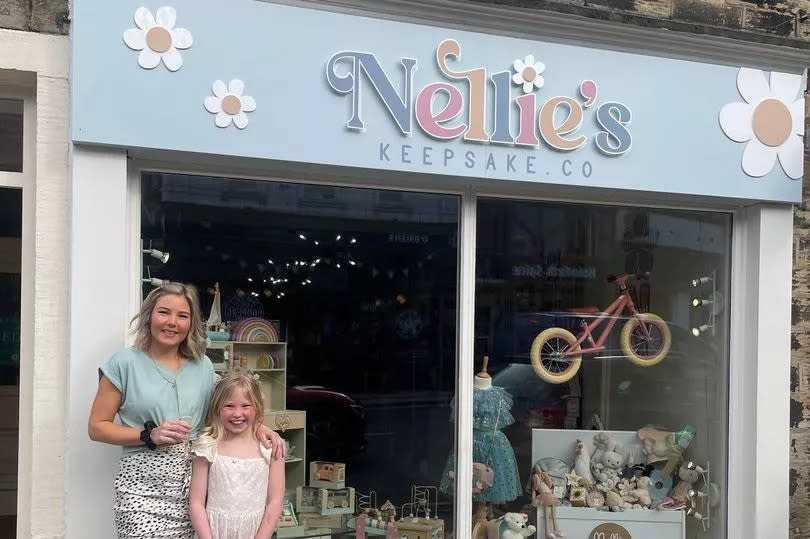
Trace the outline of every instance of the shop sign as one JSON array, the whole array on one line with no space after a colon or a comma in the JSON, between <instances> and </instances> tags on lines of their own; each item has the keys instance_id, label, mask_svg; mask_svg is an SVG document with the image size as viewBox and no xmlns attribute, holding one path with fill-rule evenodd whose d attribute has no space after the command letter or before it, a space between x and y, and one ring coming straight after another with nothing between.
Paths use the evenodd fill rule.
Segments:
<instances>
[{"instance_id":1,"label":"shop sign","mask_svg":"<svg viewBox=\"0 0 810 539\"><path fill-rule=\"evenodd\" d=\"M561 96L539 99L534 90L543 87L545 65L531 56L513 61L513 68L488 75L486 67L475 67L462 70L454 69L450 62L461 58L461 44L453 39L445 39L436 48L435 64L446 79L430 82L414 93L414 72L418 67L418 59L405 57L400 60L402 84L395 84L373 53L346 50L336 53L327 61L326 78L334 92L350 96L352 105L346 127L351 130L365 131L362 96L367 92L375 94L385 106L392 121L403 135L411 135L416 125L426 135L441 142L460 138L471 143L512 145L525 148L538 148L541 139L552 149L563 152L572 152L584 146L590 139L601 154L611 157L621 156L632 148L630 126L632 115L630 108L619 101L608 99L596 108L595 119L599 129L589 136L582 128L585 108L593 106L598 98L598 86L594 80L580 81L578 97ZM380 159L389 159L390 145L380 143ZM437 159L447 160L456 158L452 149L445 149ZM521 84L523 93L513 99L511 89L513 84ZM450 82L467 82L463 91ZM494 94L490 105L487 94L490 84ZM510 127L516 123L517 127L515 135ZM486 128L488 124L493 126L489 134Z\"/></svg>"},{"instance_id":2,"label":"shop sign","mask_svg":"<svg viewBox=\"0 0 810 539\"><path fill-rule=\"evenodd\" d=\"M277 163L313 164L350 168L348 174L387 183L389 172L432 175L440 188L443 176L472 180L536 182L551 185L624 190L623 200L633 200L633 191L780 202L800 202L803 169L804 101L801 75L612 51L394 21L265 2L226 2L231 26L210 14L223 12L224 0L174 0L171 5L145 6L137 0L77 0L72 31L72 139L77 144L141 150L146 157L156 151L265 160L270 171Z\"/></svg>"}]
</instances>

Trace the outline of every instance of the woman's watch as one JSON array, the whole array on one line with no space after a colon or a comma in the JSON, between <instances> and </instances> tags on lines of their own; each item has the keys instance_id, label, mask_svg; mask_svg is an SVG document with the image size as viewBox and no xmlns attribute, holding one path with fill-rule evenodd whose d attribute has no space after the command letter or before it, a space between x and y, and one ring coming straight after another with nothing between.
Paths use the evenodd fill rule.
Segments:
<instances>
[{"instance_id":1,"label":"woman's watch","mask_svg":"<svg viewBox=\"0 0 810 539\"><path fill-rule=\"evenodd\" d=\"M140 434L140 440L151 450L155 450L157 446L151 439L151 433L153 429L157 427L156 423L150 420L144 423L144 428Z\"/></svg>"}]
</instances>

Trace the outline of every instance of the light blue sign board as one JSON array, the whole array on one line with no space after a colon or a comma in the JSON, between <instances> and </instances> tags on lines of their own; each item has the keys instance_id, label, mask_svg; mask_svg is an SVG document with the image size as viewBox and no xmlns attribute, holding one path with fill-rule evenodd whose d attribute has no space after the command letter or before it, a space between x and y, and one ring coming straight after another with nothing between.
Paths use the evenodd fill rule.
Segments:
<instances>
[{"instance_id":1,"label":"light blue sign board","mask_svg":"<svg viewBox=\"0 0 810 539\"><path fill-rule=\"evenodd\" d=\"M144 3L127 0L75 0L73 39L73 141L127 148L161 149L355 167L380 170L379 184L388 170L445 175L789 202L801 200L801 181L788 178L777 161L770 173L758 179L745 175L740 164L745 145L728 139L719 126L718 115L724 104L743 101L736 87L737 68L577 47L360 17L248 0L174 0L178 26L191 31L194 45L181 52L184 65L173 73L162 64L149 71L138 66L138 52L125 46L123 32L135 26L133 15L143 5L154 14L163 3ZM433 82L451 82L465 98L464 112L447 126L467 121L468 83L446 78L436 66L436 48L445 39L455 39L461 47L461 58L447 61L456 72L485 66L488 76L505 71L514 74L512 63L531 53L545 64L544 85L537 93L538 108L554 95L584 100L577 91L582 80L595 80L599 88L595 106L584 109L583 125L573 135L585 134L589 141L576 151L563 152L550 148L542 139L537 147L471 142L459 138L443 142L425 134L414 121L411 135L403 135L366 76L361 78L363 131L347 129L353 96L339 94L326 82L326 64L337 51L372 52L398 92L402 93L404 81L403 57L417 59L413 79L413 99L421 88ZM202 103L216 80L242 79L246 95L254 96L257 106L246 129L218 128ZM611 158L598 151L593 139L601 129L594 117L599 104L614 101L626 104L632 112L632 150ZM493 133L493 85L488 82L487 131ZM512 106L512 135L517 135L517 106ZM524 94L521 86L510 83L512 99ZM433 107L438 110L443 103L440 95Z\"/></svg>"}]
</instances>

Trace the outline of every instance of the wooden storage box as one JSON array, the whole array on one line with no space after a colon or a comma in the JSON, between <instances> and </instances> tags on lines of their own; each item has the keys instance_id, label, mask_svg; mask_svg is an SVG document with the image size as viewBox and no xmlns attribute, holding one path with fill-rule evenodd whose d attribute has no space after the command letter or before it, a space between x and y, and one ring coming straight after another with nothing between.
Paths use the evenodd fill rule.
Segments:
<instances>
[{"instance_id":1,"label":"wooden storage box","mask_svg":"<svg viewBox=\"0 0 810 539\"><path fill-rule=\"evenodd\" d=\"M314 513L303 513L299 519L302 524L308 528L344 528L348 519L348 515L344 514L326 515L321 515Z\"/></svg>"},{"instance_id":2,"label":"wooden storage box","mask_svg":"<svg viewBox=\"0 0 810 539\"><path fill-rule=\"evenodd\" d=\"M413 518L409 517L395 521L395 525L397 529L397 535L402 539L444 539L444 521L440 519Z\"/></svg>"},{"instance_id":3,"label":"wooden storage box","mask_svg":"<svg viewBox=\"0 0 810 539\"><path fill-rule=\"evenodd\" d=\"M321 487L331 489L341 489L345 487L346 466L345 463L321 461L314 461L310 463L309 485L313 487Z\"/></svg>"},{"instance_id":4,"label":"wooden storage box","mask_svg":"<svg viewBox=\"0 0 810 539\"><path fill-rule=\"evenodd\" d=\"M306 513L316 513L322 516L350 514L354 513L355 505L355 491L352 487L337 489L332 489L313 487L303 487L299 486L296 490L296 509L299 514Z\"/></svg>"},{"instance_id":5,"label":"wooden storage box","mask_svg":"<svg viewBox=\"0 0 810 539\"><path fill-rule=\"evenodd\" d=\"M599 526L608 525L607 528L618 534L614 539L685 539L685 513L681 511L629 510L622 512L611 512L589 508L567 507L558 507L556 511L559 530L566 533L568 538L577 538L590 539ZM537 510L537 539L545 539L545 521L541 510ZM615 537L609 533L603 537L609 538Z\"/></svg>"}]
</instances>

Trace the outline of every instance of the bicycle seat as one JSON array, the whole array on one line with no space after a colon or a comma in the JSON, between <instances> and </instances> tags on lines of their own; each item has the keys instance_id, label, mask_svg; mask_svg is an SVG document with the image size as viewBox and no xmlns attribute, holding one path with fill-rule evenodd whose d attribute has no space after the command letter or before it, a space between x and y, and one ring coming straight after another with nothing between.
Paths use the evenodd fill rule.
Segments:
<instances>
[{"instance_id":1,"label":"bicycle seat","mask_svg":"<svg viewBox=\"0 0 810 539\"><path fill-rule=\"evenodd\" d=\"M593 314L600 312L599 308L595 306L582 306L584 307L567 308L567 312L574 314L588 315Z\"/></svg>"}]
</instances>

